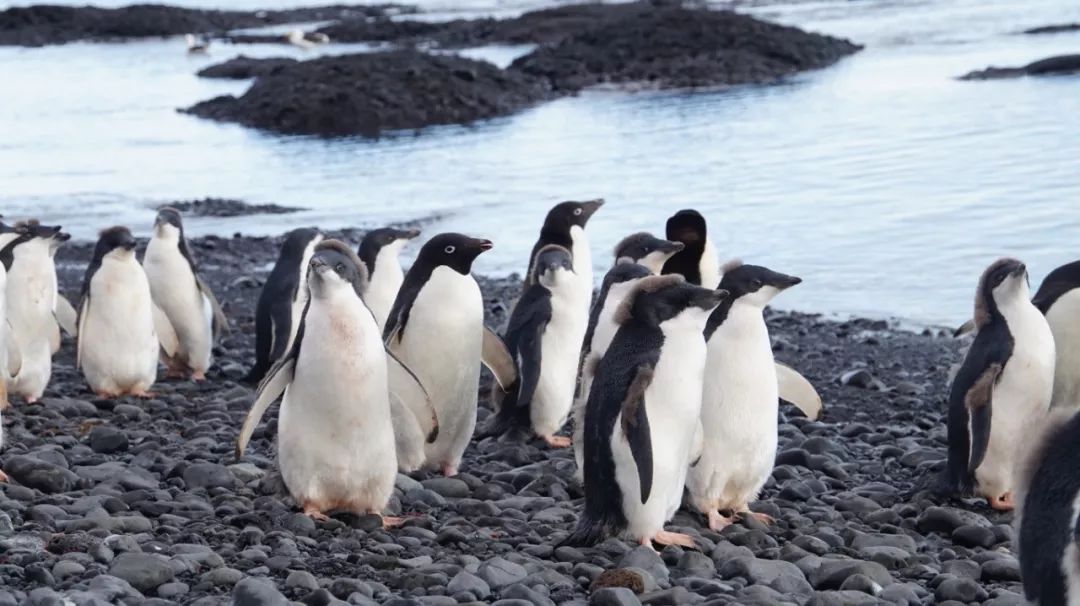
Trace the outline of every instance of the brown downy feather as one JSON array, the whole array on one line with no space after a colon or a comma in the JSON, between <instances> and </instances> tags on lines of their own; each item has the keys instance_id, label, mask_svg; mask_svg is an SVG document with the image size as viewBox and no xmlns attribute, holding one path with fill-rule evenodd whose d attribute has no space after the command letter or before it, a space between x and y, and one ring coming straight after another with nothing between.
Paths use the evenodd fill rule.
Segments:
<instances>
[{"instance_id":1,"label":"brown downy feather","mask_svg":"<svg viewBox=\"0 0 1080 606\"><path fill-rule=\"evenodd\" d=\"M631 319L633 306L638 295L645 293L652 293L684 282L685 278L678 274L667 274L658 276L649 276L641 279L627 295L616 310L613 317L614 321L620 325L627 323Z\"/></svg>"},{"instance_id":2,"label":"brown downy feather","mask_svg":"<svg viewBox=\"0 0 1080 606\"><path fill-rule=\"evenodd\" d=\"M985 270L980 278L977 289L975 299L973 320L974 320L976 331L982 328L990 321L989 302L986 297L992 296L989 292L986 292L987 282L991 273L1003 265L1017 263L1017 260L1009 258L1001 258L994 262Z\"/></svg>"},{"instance_id":3,"label":"brown downy feather","mask_svg":"<svg viewBox=\"0 0 1080 606\"><path fill-rule=\"evenodd\" d=\"M361 292L366 291L369 280L369 276L366 266L353 249L342 241L334 239L325 239L316 245L315 251L326 250L332 250L340 253L347 257L357 268L361 281Z\"/></svg>"}]
</instances>

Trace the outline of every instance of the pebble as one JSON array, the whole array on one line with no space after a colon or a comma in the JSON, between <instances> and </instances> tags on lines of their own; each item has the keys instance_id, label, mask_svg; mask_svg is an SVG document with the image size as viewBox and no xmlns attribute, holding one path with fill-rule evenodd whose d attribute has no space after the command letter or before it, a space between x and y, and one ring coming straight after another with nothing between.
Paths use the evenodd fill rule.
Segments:
<instances>
[{"instance_id":1,"label":"pebble","mask_svg":"<svg viewBox=\"0 0 1080 606\"><path fill-rule=\"evenodd\" d=\"M140 553L122 553L114 558L109 568L109 574L130 583L137 590L146 593L173 579L175 572L166 559L156 555Z\"/></svg>"},{"instance_id":2,"label":"pebble","mask_svg":"<svg viewBox=\"0 0 1080 606\"><path fill-rule=\"evenodd\" d=\"M641 602L633 591L623 587L606 587L595 591L590 595L589 604L592 606L639 606Z\"/></svg>"}]
</instances>

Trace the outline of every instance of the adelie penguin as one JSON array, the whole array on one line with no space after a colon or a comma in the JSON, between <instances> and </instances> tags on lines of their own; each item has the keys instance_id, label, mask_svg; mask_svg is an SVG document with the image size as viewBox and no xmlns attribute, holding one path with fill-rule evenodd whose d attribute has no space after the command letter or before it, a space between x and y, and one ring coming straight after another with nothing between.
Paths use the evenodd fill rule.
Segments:
<instances>
[{"instance_id":1,"label":"adelie penguin","mask_svg":"<svg viewBox=\"0 0 1080 606\"><path fill-rule=\"evenodd\" d=\"M554 244L570 250L573 257L573 269L578 281L578 294L586 300L584 318L587 314L587 309L592 297L593 281L591 252L585 228L590 218L605 202L601 199L580 202L570 201L560 203L551 208L546 216L538 239L534 245L530 254L530 264L526 275L525 288L534 283L536 277L532 267L539 251L546 246Z\"/></svg>"},{"instance_id":2,"label":"adelie penguin","mask_svg":"<svg viewBox=\"0 0 1080 606\"><path fill-rule=\"evenodd\" d=\"M721 278L718 254L708 234L706 220L697 210L686 209L679 211L666 221L666 236L668 240L682 243L684 248L665 262L661 274L681 274L688 282L708 288L716 288Z\"/></svg>"},{"instance_id":3,"label":"adelie penguin","mask_svg":"<svg viewBox=\"0 0 1080 606\"><path fill-rule=\"evenodd\" d=\"M1016 500L1014 548L1018 555L1024 594L1028 604L1040 606L1066 606L1080 603L1080 461L1080 416L1075 405L1054 408L1044 418L1035 420L1024 434L1023 451L1016 474Z\"/></svg>"},{"instance_id":4,"label":"adelie penguin","mask_svg":"<svg viewBox=\"0 0 1080 606\"><path fill-rule=\"evenodd\" d=\"M709 315L727 293L690 285L679 276L655 276L642 279L624 301L616 316L620 326L607 352L598 365L585 416L585 508L573 533L564 542L573 545L592 545L610 536L627 535L647 546L655 542L693 547L693 540L687 535L663 531L664 525L680 507L688 465L701 453L693 451L698 430L706 359L706 344L702 333Z\"/></svg>"},{"instance_id":5,"label":"adelie penguin","mask_svg":"<svg viewBox=\"0 0 1080 606\"><path fill-rule=\"evenodd\" d=\"M994 509L1013 509L1013 477L1018 445L1026 439L1031 421L1042 416L1049 408L1054 385L1055 343L1046 319L1030 301L1026 267L1018 260L1005 258L992 263L982 275L976 290L974 320L977 334L952 384L949 397L948 420L948 459L945 479L948 491L963 496L975 493L985 497Z\"/></svg>"},{"instance_id":6,"label":"adelie penguin","mask_svg":"<svg viewBox=\"0 0 1080 606\"><path fill-rule=\"evenodd\" d=\"M111 398L126 395L150 397L149 389L155 381L160 347L169 348L168 341L175 343L175 333L160 342L155 324L161 322L160 310L155 309L147 276L135 256L136 241L126 227L112 227L102 232L85 275L80 299L76 365L82 370L91 389L101 397Z\"/></svg>"},{"instance_id":7,"label":"adelie penguin","mask_svg":"<svg viewBox=\"0 0 1080 606\"><path fill-rule=\"evenodd\" d=\"M571 252L565 248L552 244L541 248L531 265L536 274L513 309L504 338L510 354L517 363L520 378L505 390L497 385L493 387L493 400L496 412L486 433L501 434L514 429L541 437L552 446L565 446L564 438L554 435L564 425L573 401L579 349L574 338L577 332L576 283Z\"/></svg>"},{"instance_id":8,"label":"adelie penguin","mask_svg":"<svg viewBox=\"0 0 1080 606\"><path fill-rule=\"evenodd\" d=\"M1080 408L1080 260L1056 268L1048 274L1031 301L1044 315L1054 338L1056 353L1052 405Z\"/></svg>"},{"instance_id":9,"label":"adelie penguin","mask_svg":"<svg viewBox=\"0 0 1080 606\"><path fill-rule=\"evenodd\" d=\"M407 274L389 315L383 334L388 349L413 371L429 395L440 426L435 442L425 445L425 468L441 470L447 476L456 475L464 452L473 434L477 417L477 388L482 360L491 369L500 385L508 386L516 380L516 367L503 342L483 324L483 302L479 287L471 273L472 264L478 256L492 247L492 242L455 233L438 234L425 243ZM424 415L425 406L408 397L407 405L419 419ZM391 390L404 395L408 389L399 389L392 381Z\"/></svg>"},{"instance_id":10,"label":"adelie penguin","mask_svg":"<svg viewBox=\"0 0 1080 606\"><path fill-rule=\"evenodd\" d=\"M358 255L365 265L370 277L370 281L365 294L365 302L371 310L380 328L385 326L387 317L404 279L404 275L399 258L401 251L408 242L421 234L419 229L411 229L379 228L366 233L359 246Z\"/></svg>"},{"instance_id":11,"label":"adelie penguin","mask_svg":"<svg viewBox=\"0 0 1080 606\"><path fill-rule=\"evenodd\" d=\"M799 278L779 273L764 267L733 262L725 265L720 287L730 294L710 316L704 331L708 349L701 414L704 443L701 457L691 464L687 481L690 504L707 516L709 527L718 531L730 524L732 520L720 514L723 509L738 515L753 515L766 522L771 521L765 514L750 514L749 504L756 499L773 471L778 443L779 400L777 372L763 310L777 294L801 282Z\"/></svg>"},{"instance_id":12,"label":"adelie penguin","mask_svg":"<svg viewBox=\"0 0 1080 606\"><path fill-rule=\"evenodd\" d=\"M7 273L4 264L0 263L0 411L9 408L8 393L8 386L14 376L18 375L22 365L21 353L11 331L7 318L6 292L7 288ZM0 236L15 231L11 227L0 221ZM0 470L0 481L6 480L6 476ZM0 426L0 446L2 446L2 426Z\"/></svg>"},{"instance_id":13,"label":"adelie penguin","mask_svg":"<svg viewBox=\"0 0 1080 606\"><path fill-rule=\"evenodd\" d=\"M293 343L308 293L307 284L308 266L316 247L323 237L315 228L299 228L287 234L276 263L265 283L258 299L255 316L255 363L245 378L247 383L257 383L261 381L272 365L289 351Z\"/></svg>"},{"instance_id":14,"label":"adelie penguin","mask_svg":"<svg viewBox=\"0 0 1080 606\"><path fill-rule=\"evenodd\" d=\"M143 266L150 285L153 301L164 313L176 335L178 348L175 355L164 360L170 377L180 377L189 374L194 381L203 381L211 363L213 343L229 327L215 295L199 276L196 264L187 244L179 211L166 207L159 211L155 220L153 233L144 255Z\"/></svg>"},{"instance_id":15,"label":"adelie penguin","mask_svg":"<svg viewBox=\"0 0 1080 606\"><path fill-rule=\"evenodd\" d=\"M241 456L264 411L281 396L278 425L278 463L285 486L306 515L323 520L333 511L382 515L392 493L397 472L394 438L388 394L387 360L378 326L360 296L366 285L366 270L346 244L330 240L323 243L308 264L306 284L310 292L293 345L260 385L237 442L237 457ZM401 519L383 517L384 526L398 525Z\"/></svg>"}]
</instances>

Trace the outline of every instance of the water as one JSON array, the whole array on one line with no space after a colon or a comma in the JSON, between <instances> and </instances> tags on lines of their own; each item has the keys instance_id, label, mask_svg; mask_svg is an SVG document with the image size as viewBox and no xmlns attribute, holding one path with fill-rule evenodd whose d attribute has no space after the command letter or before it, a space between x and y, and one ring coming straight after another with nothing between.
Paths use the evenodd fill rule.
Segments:
<instances>
[{"instance_id":1,"label":"water","mask_svg":"<svg viewBox=\"0 0 1080 606\"><path fill-rule=\"evenodd\" d=\"M1080 21L1080 3L1064 0L942 0L911 2L826 1L741 7L764 18L857 40L868 48L827 70L804 74L781 85L706 92L586 93L471 127L444 127L372 141L273 136L178 114L173 110L219 94L240 94L248 83L198 79L195 70L238 54L304 56L303 51L275 45L217 46L210 58L189 58L178 39L115 44L76 44L38 49L0 48L0 184L0 207L9 217L30 214L65 224L80 238L92 238L97 228L120 221L147 233L156 203L214 195L311 208L297 215L188 221L190 233L277 233L297 224L366 225L439 215L427 233L453 229L493 239L497 246L475 264L479 274L521 272L546 208L560 200L603 196L609 203L589 225L599 272L610 260L608 251L622 236L639 229L662 233L665 217L683 207L696 207L708 217L721 253L804 277L804 283L776 300L781 308L953 324L969 316L975 281L988 262L1007 253L1029 262L1034 285L1055 266L1075 259L1080 230L1080 76L962 83L953 77L991 65L1020 65L1046 56L1080 51L1080 33L1024 37L1014 32L1036 25ZM427 7L508 14L534 7L526 3L439 0ZM470 54L506 64L526 47L471 50ZM272 7L323 2L242 0L229 7ZM356 52L365 45L331 46L319 52ZM191 0L184 5L213 6L212 0Z\"/></svg>"}]
</instances>

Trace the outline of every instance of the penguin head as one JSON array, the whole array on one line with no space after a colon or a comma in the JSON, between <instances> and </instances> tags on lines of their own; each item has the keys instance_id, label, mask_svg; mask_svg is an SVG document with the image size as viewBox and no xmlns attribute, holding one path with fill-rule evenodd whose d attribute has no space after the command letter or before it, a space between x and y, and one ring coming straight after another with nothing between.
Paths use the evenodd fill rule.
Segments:
<instances>
[{"instance_id":1,"label":"penguin head","mask_svg":"<svg viewBox=\"0 0 1080 606\"><path fill-rule=\"evenodd\" d=\"M367 266L369 272L373 272L376 258L384 252L394 256L398 255L407 242L419 236L421 232L419 229L398 229L389 227L372 230L366 233L358 250L358 254Z\"/></svg>"},{"instance_id":2,"label":"penguin head","mask_svg":"<svg viewBox=\"0 0 1080 606\"><path fill-rule=\"evenodd\" d=\"M647 268L654 274L659 274L667 260L680 251L685 247L684 243L660 239L647 232L639 232L626 237L616 246L614 253L616 264L626 261L639 264Z\"/></svg>"},{"instance_id":3,"label":"penguin head","mask_svg":"<svg viewBox=\"0 0 1080 606\"><path fill-rule=\"evenodd\" d=\"M316 245L323 240L324 236L315 228L297 228L288 233L282 246L280 257L295 259L299 262L303 257L308 248Z\"/></svg>"},{"instance_id":4,"label":"penguin head","mask_svg":"<svg viewBox=\"0 0 1080 606\"><path fill-rule=\"evenodd\" d=\"M572 227L584 228L591 217L604 203L604 199L596 199L587 201L568 201L557 204L547 214L542 231L568 234Z\"/></svg>"},{"instance_id":5,"label":"penguin head","mask_svg":"<svg viewBox=\"0 0 1080 606\"><path fill-rule=\"evenodd\" d=\"M154 223L154 232L156 237L167 239L179 239L183 237L183 227L181 214L177 209L170 207L164 207L159 210Z\"/></svg>"},{"instance_id":6,"label":"penguin head","mask_svg":"<svg viewBox=\"0 0 1080 606\"><path fill-rule=\"evenodd\" d=\"M324 298L343 289L350 290L360 297L366 289L368 276L365 266L349 246L338 240L329 239L319 243L309 263L309 284L313 297Z\"/></svg>"},{"instance_id":7,"label":"penguin head","mask_svg":"<svg viewBox=\"0 0 1080 606\"><path fill-rule=\"evenodd\" d=\"M614 318L617 323L622 324L635 320L650 326L658 326L666 321L682 318L701 324L702 329L709 315L729 294L725 289L712 290L691 284L679 275L666 276L651 276L640 279L633 289L625 298L616 312Z\"/></svg>"},{"instance_id":8,"label":"penguin head","mask_svg":"<svg viewBox=\"0 0 1080 606\"><path fill-rule=\"evenodd\" d=\"M432 270L441 266L446 266L463 275L468 275L471 271L474 260L482 253L492 248L492 242L484 239L473 238L459 233L444 233L433 236L422 248L413 267L426 267Z\"/></svg>"},{"instance_id":9,"label":"penguin head","mask_svg":"<svg viewBox=\"0 0 1080 606\"><path fill-rule=\"evenodd\" d=\"M101 233L94 252L95 259L100 260L107 258L124 259L133 258L136 245L136 241L130 230L123 226L116 226L105 229Z\"/></svg>"},{"instance_id":10,"label":"penguin head","mask_svg":"<svg viewBox=\"0 0 1080 606\"><path fill-rule=\"evenodd\" d=\"M666 223L666 238L671 241L683 243L686 252L703 251L707 234L707 226L705 218L697 211L692 209L685 209L679 211L669 218Z\"/></svg>"},{"instance_id":11,"label":"penguin head","mask_svg":"<svg viewBox=\"0 0 1080 606\"><path fill-rule=\"evenodd\" d=\"M763 308L780 292L801 283L800 278L780 273L761 266L753 265L745 265L738 261L733 261L724 266L720 287L730 292L733 300Z\"/></svg>"},{"instance_id":12,"label":"penguin head","mask_svg":"<svg viewBox=\"0 0 1080 606\"><path fill-rule=\"evenodd\" d=\"M564 247L552 244L541 248L536 255L533 266L535 281L550 289L568 283L573 274L573 264L572 253Z\"/></svg>"},{"instance_id":13,"label":"penguin head","mask_svg":"<svg viewBox=\"0 0 1080 606\"><path fill-rule=\"evenodd\" d=\"M998 314L1000 308L1023 301L1027 302L1029 298L1028 276L1026 266L1021 261L1010 258L1003 258L994 262L986 269L981 277L976 297L975 312L975 323L980 328L990 321L991 316Z\"/></svg>"}]
</instances>

